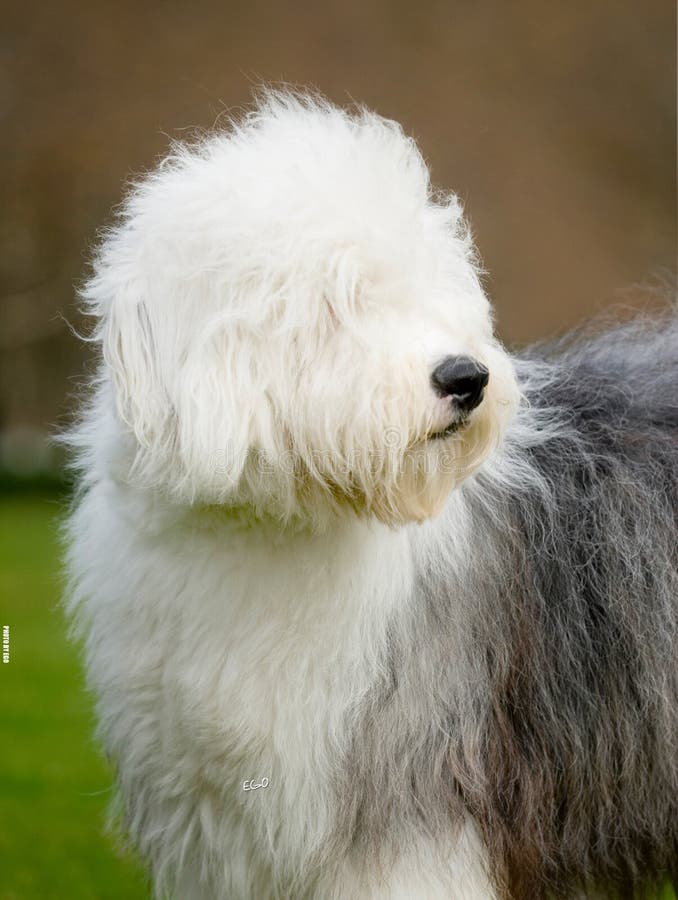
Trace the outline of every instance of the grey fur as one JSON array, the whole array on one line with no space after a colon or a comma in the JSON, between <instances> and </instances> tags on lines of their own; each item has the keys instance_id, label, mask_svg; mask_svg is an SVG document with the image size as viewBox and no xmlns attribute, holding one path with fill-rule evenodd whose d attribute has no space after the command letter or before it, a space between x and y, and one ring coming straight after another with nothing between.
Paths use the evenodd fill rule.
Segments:
<instances>
[{"instance_id":1,"label":"grey fur","mask_svg":"<svg viewBox=\"0 0 678 900\"><path fill-rule=\"evenodd\" d=\"M392 623L391 652L382 681L347 725L353 735L353 752L337 785L344 841L373 853L393 850L417 829L440 835L467 810L476 818L488 848L493 875L502 895L515 899L565 895L594 887L603 895L633 897L665 875L676 878L678 869L678 324L675 316L660 322L637 321L596 335L583 335L521 355L517 363L528 402L509 435L502 462L473 477L452 497L444 522L411 531L418 572L416 596L407 613ZM471 537L464 565L451 551L461 522Z\"/></svg>"}]
</instances>

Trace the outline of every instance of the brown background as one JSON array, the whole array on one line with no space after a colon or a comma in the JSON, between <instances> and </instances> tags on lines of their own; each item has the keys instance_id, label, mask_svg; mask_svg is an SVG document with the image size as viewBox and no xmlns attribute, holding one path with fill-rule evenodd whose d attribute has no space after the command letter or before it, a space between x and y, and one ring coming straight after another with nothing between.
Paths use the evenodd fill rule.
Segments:
<instances>
[{"instance_id":1,"label":"brown background","mask_svg":"<svg viewBox=\"0 0 678 900\"><path fill-rule=\"evenodd\" d=\"M0 104L0 299L0 430L29 424L48 429L65 412L65 398L82 370L85 353L60 316L79 325L73 296L98 226L105 223L127 177L145 169L184 128L212 126L224 111L247 102L253 85L263 79L315 86L338 102L356 99L399 121L417 138L439 186L456 189L465 202L486 267L502 335L510 344L552 334L611 303L643 305L653 301L642 285L657 277L672 281L676 246L675 124L675 13L673 0L556 3L383 0L281 4L269 2L62 2L50 4L22 3L2 9Z\"/></svg>"}]
</instances>

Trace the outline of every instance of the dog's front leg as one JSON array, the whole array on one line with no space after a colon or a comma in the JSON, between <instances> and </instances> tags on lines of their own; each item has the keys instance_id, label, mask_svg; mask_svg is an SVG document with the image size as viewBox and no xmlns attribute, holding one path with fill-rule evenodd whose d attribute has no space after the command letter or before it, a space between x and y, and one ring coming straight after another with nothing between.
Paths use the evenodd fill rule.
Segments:
<instances>
[{"instance_id":1,"label":"dog's front leg","mask_svg":"<svg viewBox=\"0 0 678 900\"><path fill-rule=\"evenodd\" d=\"M318 900L405 900L496 900L496 892L489 878L484 850L473 823L468 823L455 838L450 838L451 849L446 849L444 841L434 842L421 836L413 840L408 851L393 858L390 863L383 859L379 864L353 858L349 859L331 876L323 880L315 895Z\"/></svg>"}]
</instances>

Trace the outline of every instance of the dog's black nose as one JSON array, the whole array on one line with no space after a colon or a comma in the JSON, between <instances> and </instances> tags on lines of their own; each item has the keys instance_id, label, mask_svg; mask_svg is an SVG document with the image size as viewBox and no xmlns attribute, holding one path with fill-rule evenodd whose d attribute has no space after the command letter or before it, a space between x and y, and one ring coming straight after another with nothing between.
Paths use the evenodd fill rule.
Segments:
<instances>
[{"instance_id":1,"label":"dog's black nose","mask_svg":"<svg viewBox=\"0 0 678 900\"><path fill-rule=\"evenodd\" d=\"M448 356L434 370L431 379L434 390L442 397L451 396L458 408L464 412L469 412L480 404L484 391L489 379L489 373L486 367L470 358L462 356Z\"/></svg>"}]
</instances>

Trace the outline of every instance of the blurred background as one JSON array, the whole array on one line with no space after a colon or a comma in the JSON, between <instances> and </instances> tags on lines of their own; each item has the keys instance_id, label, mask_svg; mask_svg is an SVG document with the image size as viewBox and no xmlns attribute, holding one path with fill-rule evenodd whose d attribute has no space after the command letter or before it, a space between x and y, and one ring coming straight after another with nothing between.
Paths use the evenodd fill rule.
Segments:
<instances>
[{"instance_id":1,"label":"blurred background","mask_svg":"<svg viewBox=\"0 0 678 900\"><path fill-rule=\"evenodd\" d=\"M490 0L327 0L278 5L269 0L208 2L65 0L53 4L3 3L0 49L0 561L3 619L10 627L10 662L1 666L0 857L3 861L0 897L130 898L149 895L135 860L102 832L111 779L92 742L90 704L80 687L81 673L58 609L59 584L56 524L68 497L60 458L45 438L67 420L89 353L68 327L84 328L74 296L99 228L107 223L128 179L152 166L171 139L214 125L249 102L252 88L263 80L313 86L340 103L358 100L403 123L429 161L436 185L457 190L465 204L488 275L485 284L496 306L499 331L510 346L554 334L611 304L643 308L660 303L676 280L676 15L673 0L556 3Z\"/></svg>"}]
</instances>

